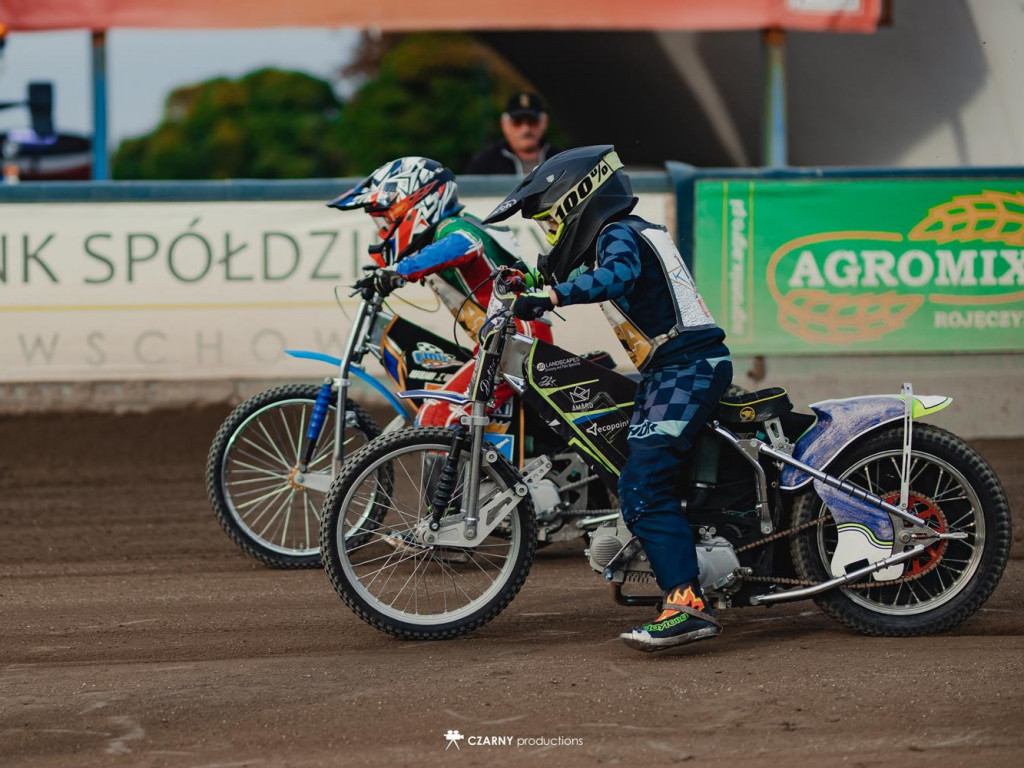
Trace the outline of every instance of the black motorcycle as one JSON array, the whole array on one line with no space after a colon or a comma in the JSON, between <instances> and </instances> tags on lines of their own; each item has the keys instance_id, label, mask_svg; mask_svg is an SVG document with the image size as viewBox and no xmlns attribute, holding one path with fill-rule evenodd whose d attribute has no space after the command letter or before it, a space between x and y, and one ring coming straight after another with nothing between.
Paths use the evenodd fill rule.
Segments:
<instances>
[{"instance_id":1,"label":"black motorcycle","mask_svg":"<svg viewBox=\"0 0 1024 768\"><path fill-rule=\"evenodd\" d=\"M778 603L809 598L845 625L869 635L911 636L942 631L961 623L982 605L1000 580L1012 541L1007 498L992 468L973 448L950 432L916 421L949 405L949 397L915 395L906 384L901 394L828 400L811 405L811 414L796 413L783 389L771 389L725 399L698 439L680 493L695 534L702 589L717 608ZM541 454L518 469L485 442L486 406L498 381L509 382L529 409L566 442L613 493L628 451L626 441L636 382L557 347L518 335L510 312L519 280L514 273L497 274L468 398L473 408L457 429L407 428L380 436L353 454L330 488L323 511L320 538L326 570L338 594L359 617L381 631L407 639L453 638L488 623L508 605L527 578L534 555L536 519L531 490L549 469L550 460ZM615 599L624 604L658 604L662 597L642 588L653 576L642 547L617 515L591 532L589 564L614 586ZM344 534L382 494L379 477L385 472L396 479L375 527L357 541Z\"/></svg>"}]
</instances>

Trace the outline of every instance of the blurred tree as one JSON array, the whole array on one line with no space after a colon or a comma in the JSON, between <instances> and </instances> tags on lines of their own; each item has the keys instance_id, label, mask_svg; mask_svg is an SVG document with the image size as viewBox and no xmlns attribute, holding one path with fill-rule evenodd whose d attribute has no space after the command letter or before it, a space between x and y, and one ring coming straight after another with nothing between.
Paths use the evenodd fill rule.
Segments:
<instances>
[{"instance_id":1,"label":"blurred tree","mask_svg":"<svg viewBox=\"0 0 1024 768\"><path fill-rule=\"evenodd\" d=\"M489 47L466 34L426 33L378 38L366 34L354 60L344 73L370 76L343 111L340 124L347 169L356 174L367 173L393 157L411 154L429 156L459 172L484 143L501 138L499 118L507 99L517 91L533 87L510 63ZM548 132L554 143L565 145L565 139L557 124Z\"/></svg>"},{"instance_id":2,"label":"blurred tree","mask_svg":"<svg viewBox=\"0 0 1024 768\"><path fill-rule=\"evenodd\" d=\"M328 82L300 73L265 68L234 80L219 78L177 89L168 96L163 122L149 135L123 141L113 159L113 175L120 179L187 179L327 177L341 175L344 169L338 131L341 105Z\"/></svg>"},{"instance_id":3,"label":"blurred tree","mask_svg":"<svg viewBox=\"0 0 1024 768\"><path fill-rule=\"evenodd\" d=\"M460 172L470 158L484 143L501 138L499 115L512 93L533 87L504 58L467 34L426 33L406 35L365 35L355 58L340 74L363 81L349 103L341 104L328 82L300 73L265 68L235 80L220 78L176 89L168 97L163 121L151 134L123 141L113 158L113 176L120 179L313 178L366 174L390 159L405 155L427 155ZM565 147L566 140L552 119L551 141Z\"/></svg>"}]
</instances>

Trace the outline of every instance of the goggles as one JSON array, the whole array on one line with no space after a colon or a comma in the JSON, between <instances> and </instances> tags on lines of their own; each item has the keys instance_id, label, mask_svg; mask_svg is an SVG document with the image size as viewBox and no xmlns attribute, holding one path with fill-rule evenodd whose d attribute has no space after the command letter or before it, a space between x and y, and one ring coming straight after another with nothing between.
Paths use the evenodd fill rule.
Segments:
<instances>
[{"instance_id":1,"label":"goggles","mask_svg":"<svg viewBox=\"0 0 1024 768\"><path fill-rule=\"evenodd\" d=\"M564 228L564 221L558 222L551 216L550 211L547 211L532 217L540 227L548 243L552 245L557 243L561 235Z\"/></svg>"}]
</instances>

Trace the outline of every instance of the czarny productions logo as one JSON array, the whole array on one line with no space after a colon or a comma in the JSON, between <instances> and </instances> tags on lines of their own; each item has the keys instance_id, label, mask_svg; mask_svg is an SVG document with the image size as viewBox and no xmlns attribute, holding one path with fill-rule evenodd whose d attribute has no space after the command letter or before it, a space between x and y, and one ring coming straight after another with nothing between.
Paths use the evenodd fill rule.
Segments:
<instances>
[{"instance_id":1,"label":"czarny productions logo","mask_svg":"<svg viewBox=\"0 0 1024 768\"><path fill-rule=\"evenodd\" d=\"M449 749L452 745L456 746L457 750L462 750L458 742L466 737L457 730L453 729L448 729L445 734L445 738L448 743L445 750Z\"/></svg>"},{"instance_id":2,"label":"czarny productions logo","mask_svg":"<svg viewBox=\"0 0 1024 768\"><path fill-rule=\"evenodd\" d=\"M579 747L583 746L583 738L558 736L548 737L528 737L490 734L484 735L463 735L458 729L448 729L444 735L447 742L446 751L454 744L458 750L462 751L459 742L464 740L468 747L497 747L526 748Z\"/></svg>"}]
</instances>

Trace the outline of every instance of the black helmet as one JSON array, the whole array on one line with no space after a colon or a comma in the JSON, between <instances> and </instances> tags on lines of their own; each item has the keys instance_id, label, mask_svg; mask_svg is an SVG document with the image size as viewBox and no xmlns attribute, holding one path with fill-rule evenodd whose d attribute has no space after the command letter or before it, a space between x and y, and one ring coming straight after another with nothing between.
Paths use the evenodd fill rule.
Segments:
<instances>
[{"instance_id":1,"label":"black helmet","mask_svg":"<svg viewBox=\"0 0 1024 768\"><path fill-rule=\"evenodd\" d=\"M628 177L622 169L622 164L611 145L597 145L568 150L555 155L531 172L506 199L483 220L485 224L503 220L520 210L523 217L536 220L545 228L548 240L554 246L548 254L539 258L538 267L548 281L564 282L572 272L591 256L599 232L607 223L623 217L630 212L637 202Z\"/></svg>"}]
</instances>

